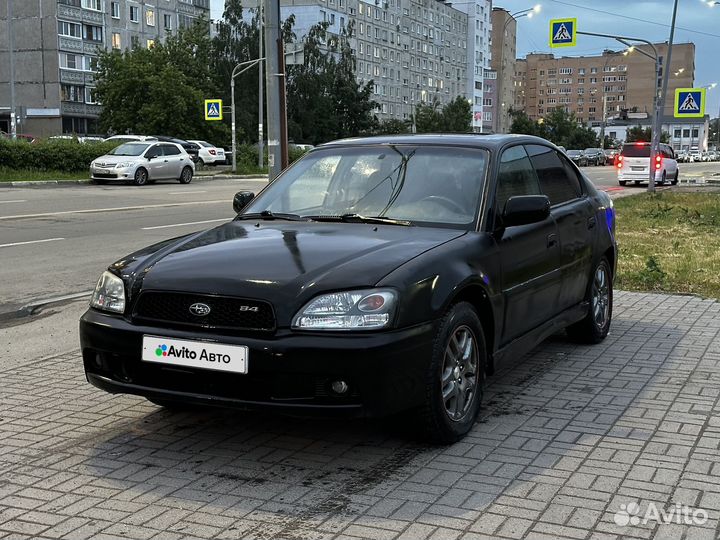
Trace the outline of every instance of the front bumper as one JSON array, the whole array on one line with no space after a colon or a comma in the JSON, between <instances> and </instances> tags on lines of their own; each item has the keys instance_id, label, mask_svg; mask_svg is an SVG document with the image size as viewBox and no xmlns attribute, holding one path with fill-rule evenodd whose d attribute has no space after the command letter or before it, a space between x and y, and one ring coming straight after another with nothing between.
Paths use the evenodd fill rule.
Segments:
<instances>
[{"instance_id":1,"label":"front bumper","mask_svg":"<svg viewBox=\"0 0 720 540\"><path fill-rule=\"evenodd\" d=\"M94 180L128 180L134 177L136 167L116 168L108 168L90 167L90 177Z\"/></svg>"},{"instance_id":2,"label":"front bumper","mask_svg":"<svg viewBox=\"0 0 720 540\"><path fill-rule=\"evenodd\" d=\"M135 325L124 319L90 309L80 319L80 341L87 380L92 384L111 393L125 393L157 398L244 408L270 408L286 410L336 412L358 416L382 416L420 405L425 397L425 379L430 361L435 324L429 323L401 330L347 335L302 333L280 330L268 335L221 335L200 331L170 329ZM239 374L150 363L141 361L142 340L144 333L172 338L209 341L249 346L248 374ZM341 395L331 390L332 381L347 382L348 390Z\"/></svg>"}]
</instances>

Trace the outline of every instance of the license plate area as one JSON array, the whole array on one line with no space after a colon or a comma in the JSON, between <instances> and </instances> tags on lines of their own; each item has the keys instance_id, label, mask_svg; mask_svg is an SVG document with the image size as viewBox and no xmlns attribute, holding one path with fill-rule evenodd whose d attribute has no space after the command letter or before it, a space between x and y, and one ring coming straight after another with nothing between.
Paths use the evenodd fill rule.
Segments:
<instances>
[{"instance_id":1,"label":"license plate area","mask_svg":"<svg viewBox=\"0 0 720 540\"><path fill-rule=\"evenodd\" d=\"M141 361L172 366L180 366L199 369L229 372L241 374L248 374L248 365L249 351L247 346L230 345L149 335L143 335Z\"/></svg>"},{"instance_id":2,"label":"license plate area","mask_svg":"<svg viewBox=\"0 0 720 540\"><path fill-rule=\"evenodd\" d=\"M646 170L646 168L642 166L632 166L631 169L633 171L642 171Z\"/></svg>"}]
</instances>

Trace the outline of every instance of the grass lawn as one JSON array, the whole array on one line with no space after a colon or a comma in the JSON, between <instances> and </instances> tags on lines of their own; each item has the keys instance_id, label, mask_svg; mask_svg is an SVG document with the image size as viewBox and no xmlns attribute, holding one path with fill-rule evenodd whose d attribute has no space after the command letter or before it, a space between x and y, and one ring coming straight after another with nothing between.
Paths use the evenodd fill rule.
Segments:
<instances>
[{"instance_id":1,"label":"grass lawn","mask_svg":"<svg viewBox=\"0 0 720 540\"><path fill-rule=\"evenodd\" d=\"M4 167L0 167L0 182L23 181L63 180L68 180L89 179L89 171L82 171L73 173L57 171L47 171L32 169L12 169Z\"/></svg>"},{"instance_id":2,"label":"grass lawn","mask_svg":"<svg viewBox=\"0 0 720 540\"><path fill-rule=\"evenodd\" d=\"M616 283L617 289L643 291L661 291L675 293L692 293L705 297L720 298L720 192L665 192L652 195L646 194L622 198L615 201L617 217L617 239L619 246L618 273Z\"/></svg>"}]
</instances>

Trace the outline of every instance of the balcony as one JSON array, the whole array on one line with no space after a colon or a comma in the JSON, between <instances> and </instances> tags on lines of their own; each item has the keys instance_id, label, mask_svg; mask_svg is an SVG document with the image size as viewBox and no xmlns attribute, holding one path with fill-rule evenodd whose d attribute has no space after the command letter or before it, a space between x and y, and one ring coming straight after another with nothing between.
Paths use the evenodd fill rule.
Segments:
<instances>
[{"instance_id":1,"label":"balcony","mask_svg":"<svg viewBox=\"0 0 720 540\"><path fill-rule=\"evenodd\" d=\"M58 4L57 9L57 14L58 18L65 19L73 21L78 21L82 20L83 15L83 11L79 8L65 5L61 4Z\"/></svg>"},{"instance_id":2,"label":"balcony","mask_svg":"<svg viewBox=\"0 0 720 540\"><path fill-rule=\"evenodd\" d=\"M59 48L60 50L76 52L83 52L83 44L82 40L59 36Z\"/></svg>"},{"instance_id":3,"label":"balcony","mask_svg":"<svg viewBox=\"0 0 720 540\"><path fill-rule=\"evenodd\" d=\"M77 102L62 101L61 104L61 115L78 115L94 117L99 117L101 110L101 106L96 104L88 104Z\"/></svg>"}]
</instances>

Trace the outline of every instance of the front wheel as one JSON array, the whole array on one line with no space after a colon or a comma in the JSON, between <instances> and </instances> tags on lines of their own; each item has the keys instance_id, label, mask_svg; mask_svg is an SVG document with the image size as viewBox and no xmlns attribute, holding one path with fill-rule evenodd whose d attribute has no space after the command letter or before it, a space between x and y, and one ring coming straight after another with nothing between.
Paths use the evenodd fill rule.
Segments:
<instances>
[{"instance_id":1,"label":"front wheel","mask_svg":"<svg viewBox=\"0 0 720 540\"><path fill-rule=\"evenodd\" d=\"M486 347L481 323L473 306L466 302L460 302L451 307L441 321L434 339L431 362L426 377L426 401L420 412L425 434L432 441L442 444L451 444L461 439L471 430L477 419L482 399L486 368Z\"/></svg>"},{"instance_id":2,"label":"front wheel","mask_svg":"<svg viewBox=\"0 0 720 540\"><path fill-rule=\"evenodd\" d=\"M182 170L182 172L179 181L183 184L188 184L192 181L193 173L191 167L187 166Z\"/></svg>"},{"instance_id":3,"label":"front wheel","mask_svg":"<svg viewBox=\"0 0 720 540\"><path fill-rule=\"evenodd\" d=\"M608 260L604 256L596 266L592 275L586 296L586 301L588 305L588 313L582 320L568 327L567 332L569 337L578 342L594 344L599 343L604 340L609 331L612 317L613 294L612 275Z\"/></svg>"},{"instance_id":4,"label":"front wheel","mask_svg":"<svg viewBox=\"0 0 720 540\"><path fill-rule=\"evenodd\" d=\"M625 186L627 182L628 181L623 180L619 180L618 182L620 186Z\"/></svg>"},{"instance_id":5,"label":"front wheel","mask_svg":"<svg viewBox=\"0 0 720 540\"><path fill-rule=\"evenodd\" d=\"M142 168L138 168L134 176L134 183L138 186L142 186L147 184L148 180L148 174L147 170L141 167Z\"/></svg>"}]
</instances>

